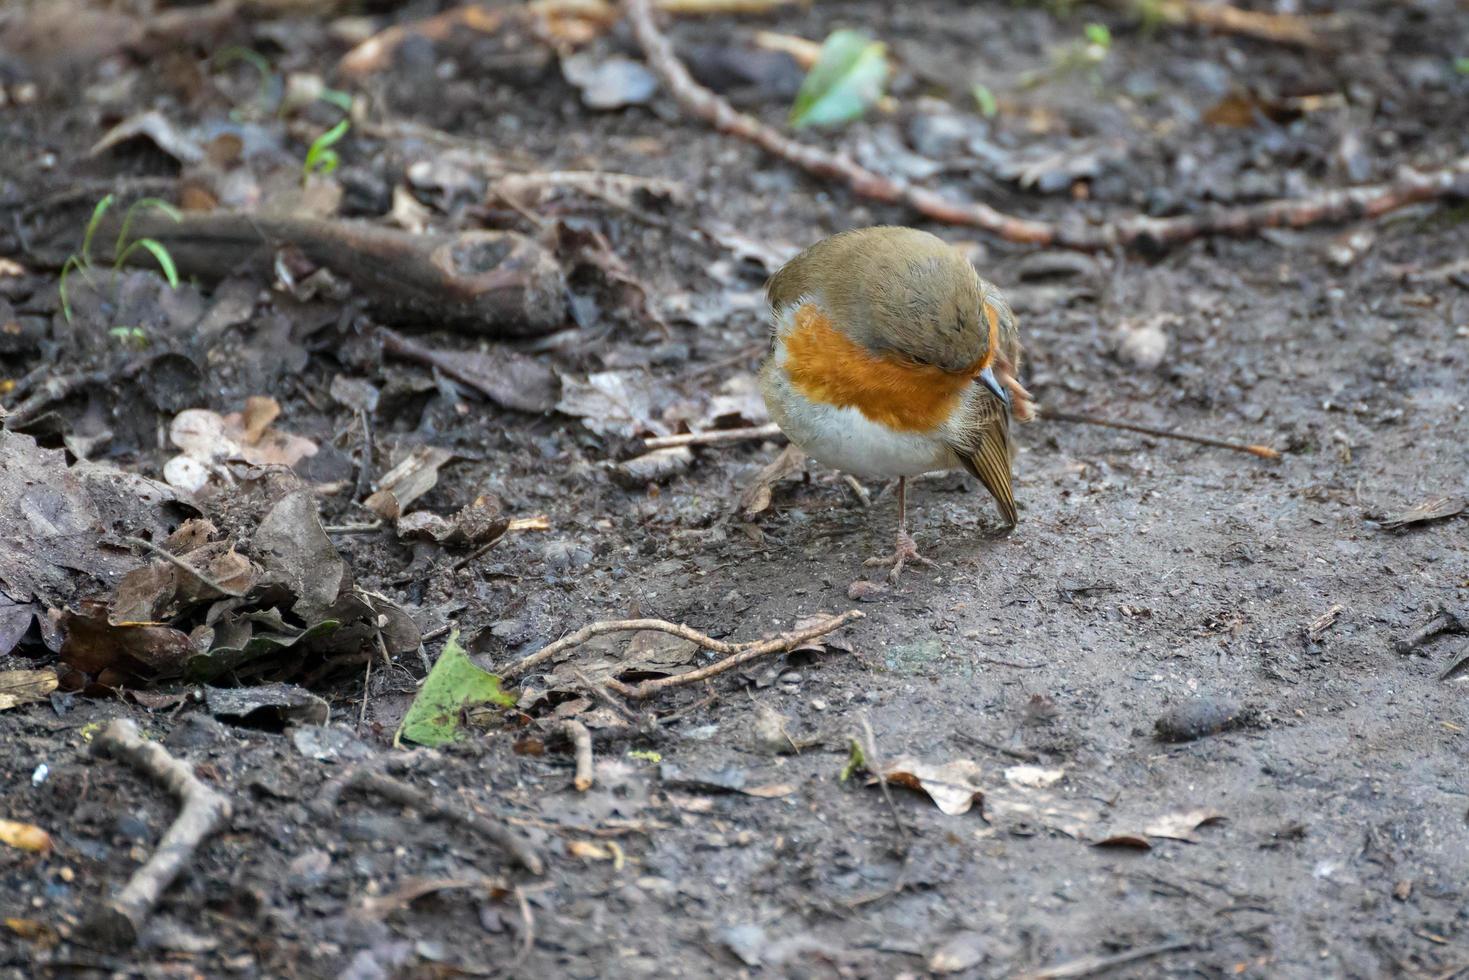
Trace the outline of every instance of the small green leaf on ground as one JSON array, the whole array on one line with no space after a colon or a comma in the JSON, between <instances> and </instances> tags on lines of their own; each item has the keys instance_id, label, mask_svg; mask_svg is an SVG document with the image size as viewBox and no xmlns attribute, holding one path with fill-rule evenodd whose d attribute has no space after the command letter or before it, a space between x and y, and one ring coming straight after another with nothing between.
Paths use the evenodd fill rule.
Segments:
<instances>
[{"instance_id":1,"label":"small green leaf on ground","mask_svg":"<svg viewBox=\"0 0 1469 980\"><path fill-rule=\"evenodd\" d=\"M840 781L845 782L858 772L865 770L867 766L864 752L858 740L853 737L850 741L849 758L840 775Z\"/></svg>"},{"instance_id":2,"label":"small green leaf on ground","mask_svg":"<svg viewBox=\"0 0 1469 980\"><path fill-rule=\"evenodd\" d=\"M860 32L840 29L830 35L823 44L818 60L806 77L798 93L790 120L794 127L839 125L860 118L882 95L889 71L885 45Z\"/></svg>"},{"instance_id":3,"label":"small green leaf on ground","mask_svg":"<svg viewBox=\"0 0 1469 980\"><path fill-rule=\"evenodd\" d=\"M1098 23L1088 23L1084 29L1085 35L1089 43L1105 50L1110 48L1112 40L1111 32L1105 25Z\"/></svg>"},{"instance_id":4,"label":"small green leaf on ground","mask_svg":"<svg viewBox=\"0 0 1469 980\"><path fill-rule=\"evenodd\" d=\"M1469 75L1469 57L1457 57L1454 62L1454 67L1456 72L1462 75Z\"/></svg>"},{"instance_id":5,"label":"small green leaf on ground","mask_svg":"<svg viewBox=\"0 0 1469 980\"><path fill-rule=\"evenodd\" d=\"M974 85L971 91L982 116L986 118L994 118L998 113L998 107L997 100L988 86L980 83Z\"/></svg>"},{"instance_id":6,"label":"small green leaf on ground","mask_svg":"<svg viewBox=\"0 0 1469 980\"><path fill-rule=\"evenodd\" d=\"M464 709L484 704L513 705L516 700L502 690L500 677L483 670L471 661L459 643L457 630L446 642L443 651L431 670L404 718L400 731L401 737L425 746L438 747L459 738Z\"/></svg>"}]
</instances>

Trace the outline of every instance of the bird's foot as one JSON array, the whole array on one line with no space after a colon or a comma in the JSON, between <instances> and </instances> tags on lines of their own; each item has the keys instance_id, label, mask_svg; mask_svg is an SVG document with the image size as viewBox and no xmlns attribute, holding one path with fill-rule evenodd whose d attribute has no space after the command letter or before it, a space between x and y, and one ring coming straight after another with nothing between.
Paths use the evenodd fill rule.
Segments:
<instances>
[{"instance_id":1,"label":"bird's foot","mask_svg":"<svg viewBox=\"0 0 1469 980\"><path fill-rule=\"evenodd\" d=\"M892 555L868 559L865 563L865 567L892 567L887 577L889 582L897 582L905 566L910 563L936 568L936 563L920 554L912 537L904 530L897 533L895 548Z\"/></svg>"}]
</instances>

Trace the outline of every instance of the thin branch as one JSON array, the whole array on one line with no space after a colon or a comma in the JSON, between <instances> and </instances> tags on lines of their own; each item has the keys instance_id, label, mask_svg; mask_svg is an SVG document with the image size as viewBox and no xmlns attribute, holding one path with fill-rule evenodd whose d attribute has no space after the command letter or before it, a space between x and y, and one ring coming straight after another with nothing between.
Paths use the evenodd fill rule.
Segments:
<instances>
[{"instance_id":1,"label":"thin branch","mask_svg":"<svg viewBox=\"0 0 1469 980\"><path fill-rule=\"evenodd\" d=\"M221 827L232 815L228 798L201 782L187 764L169 754L161 745L142 738L134 722L128 719L114 719L92 743L92 755L118 758L158 782L181 802L178 817L164 834L152 856L133 875L118 895L104 902L89 915L84 931L112 945L133 946L161 895L189 863L201 842Z\"/></svg>"},{"instance_id":2,"label":"thin branch","mask_svg":"<svg viewBox=\"0 0 1469 980\"><path fill-rule=\"evenodd\" d=\"M584 724L573 719L567 719L561 723L561 730L572 743L575 756L575 773L573 783L575 789L579 792L585 792L592 787L594 779L594 764L591 734Z\"/></svg>"},{"instance_id":3,"label":"thin branch","mask_svg":"<svg viewBox=\"0 0 1469 980\"><path fill-rule=\"evenodd\" d=\"M1029 975L1028 980L1061 980L1068 978L1083 977L1106 971L1119 966L1171 952L1195 947L1198 943L1194 940L1183 939L1147 946L1139 947L1116 954L1103 956L1088 956L1044 969Z\"/></svg>"},{"instance_id":4,"label":"thin branch","mask_svg":"<svg viewBox=\"0 0 1469 980\"><path fill-rule=\"evenodd\" d=\"M501 679L514 680L544 662L597 636L617 632L655 630L683 638L722 655L724 659L706 667L685 673L628 685L609 677L603 683L606 688L630 700L644 700L661 691L674 687L697 683L725 672L751 660L777 652L787 651L863 617L863 612L851 610L842 614L825 618L803 629L780 634L770 639L734 644L715 639L684 625L656 619L623 620L595 622L515 662L500 672Z\"/></svg>"},{"instance_id":5,"label":"thin branch","mask_svg":"<svg viewBox=\"0 0 1469 980\"><path fill-rule=\"evenodd\" d=\"M597 621L517 661L499 672L502 680L513 681L542 663L597 636L617 632L651 630L668 633L691 641L715 652L727 655L738 650L735 645L711 638L687 626L656 619Z\"/></svg>"},{"instance_id":6,"label":"thin branch","mask_svg":"<svg viewBox=\"0 0 1469 980\"><path fill-rule=\"evenodd\" d=\"M399 805L412 807L434 816L461 824L501 847L519 864L533 875L544 874L544 862L534 849L514 831L475 812L465 805L442 801L420 789L366 766L359 766L325 784L308 808L319 818L326 819L334 815L342 793L349 788L371 793Z\"/></svg>"},{"instance_id":7,"label":"thin branch","mask_svg":"<svg viewBox=\"0 0 1469 980\"><path fill-rule=\"evenodd\" d=\"M1281 458L1279 451L1262 444L1245 444L1189 434L1082 413L1061 412L1046 408L1039 411L1037 416L1043 420L1087 424L1135 432L1160 438L1170 439L1250 454L1264 459L1277 460Z\"/></svg>"},{"instance_id":8,"label":"thin branch","mask_svg":"<svg viewBox=\"0 0 1469 980\"><path fill-rule=\"evenodd\" d=\"M753 117L735 110L728 102L694 80L654 22L649 0L624 0L632 27L649 65L684 111L718 129L750 142L817 177L843 181L858 195L882 202L906 205L924 217L943 223L975 227L1009 241L1090 251L1124 247L1155 249L1210 235L1241 235L1272 227L1296 227L1374 218L1412 204L1456 196L1469 196L1469 156L1462 157L1446 168L1425 172L1407 170L1396 180L1380 184L1323 191L1300 198L1269 201L1247 206L1215 208L1179 217L1159 218L1138 215L1091 226L1082 221L1056 223L1020 218L978 202L953 201L940 193L868 170L848 156L796 141Z\"/></svg>"},{"instance_id":9,"label":"thin branch","mask_svg":"<svg viewBox=\"0 0 1469 980\"><path fill-rule=\"evenodd\" d=\"M127 536L122 539L129 544L139 547L171 563L207 587L227 597L238 598L242 597L247 593L227 587L187 562L182 558L153 543L139 537Z\"/></svg>"},{"instance_id":10,"label":"thin branch","mask_svg":"<svg viewBox=\"0 0 1469 980\"><path fill-rule=\"evenodd\" d=\"M612 678L607 679L606 686L627 699L635 701L644 700L668 689L695 684L719 675L753 660L773 653L786 652L808 641L831 632L857 619L863 618L864 614L856 609L836 616L830 617L802 630L782 634L768 640L740 645L736 652L709 666L684 673L650 680L634 685L627 685Z\"/></svg>"},{"instance_id":11,"label":"thin branch","mask_svg":"<svg viewBox=\"0 0 1469 980\"><path fill-rule=\"evenodd\" d=\"M658 449L700 445L713 445L778 438L784 436L782 431L775 422L759 426L709 430L699 432L660 437L649 437L644 440L644 447L650 451Z\"/></svg>"}]
</instances>

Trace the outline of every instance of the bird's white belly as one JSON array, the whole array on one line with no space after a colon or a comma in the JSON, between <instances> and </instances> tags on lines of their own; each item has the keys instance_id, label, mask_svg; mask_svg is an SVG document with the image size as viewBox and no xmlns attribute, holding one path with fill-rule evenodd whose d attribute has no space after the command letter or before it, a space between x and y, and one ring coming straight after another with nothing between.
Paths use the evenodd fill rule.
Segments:
<instances>
[{"instance_id":1,"label":"bird's white belly","mask_svg":"<svg viewBox=\"0 0 1469 980\"><path fill-rule=\"evenodd\" d=\"M763 389L772 417L791 440L809 455L825 465L859 476L874 477L915 476L927 472L952 468L958 463L954 454L935 434L897 432L870 420L857 409L812 402L795 392L785 377L767 377Z\"/></svg>"}]
</instances>

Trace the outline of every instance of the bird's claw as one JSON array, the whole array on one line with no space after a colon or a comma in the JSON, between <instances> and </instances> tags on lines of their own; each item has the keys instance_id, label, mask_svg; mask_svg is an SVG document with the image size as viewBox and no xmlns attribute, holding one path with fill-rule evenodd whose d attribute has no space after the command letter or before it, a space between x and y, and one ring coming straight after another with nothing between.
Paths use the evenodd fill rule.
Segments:
<instances>
[{"instance_id":1,"label":"bird's claw","mask_svg":"<svg viewBox=\"0 0 1469 980\"><path fill-rule=\"evenodd\" d=\"M889 582L896 583L906 565L910 563L936 568L936 563L920 554L912 537L905 531L899 531L897 535L893 555L870 558L864 563L865 567L881 567L892 566L887 578Z\"/></svg>"}]
</instances>

